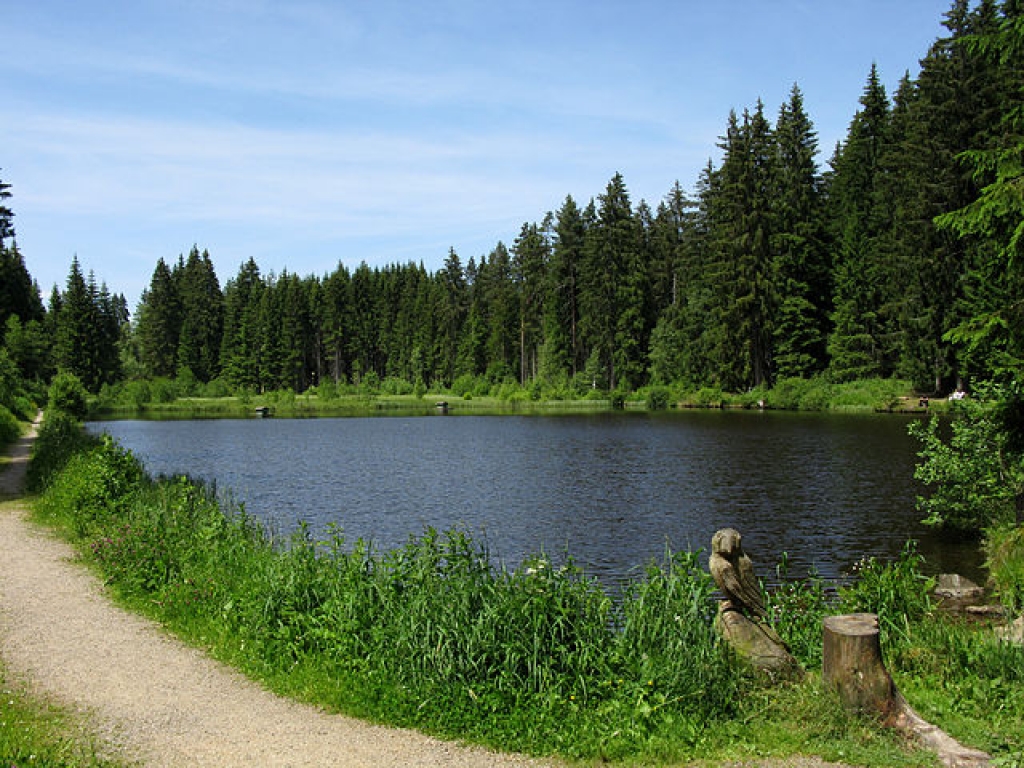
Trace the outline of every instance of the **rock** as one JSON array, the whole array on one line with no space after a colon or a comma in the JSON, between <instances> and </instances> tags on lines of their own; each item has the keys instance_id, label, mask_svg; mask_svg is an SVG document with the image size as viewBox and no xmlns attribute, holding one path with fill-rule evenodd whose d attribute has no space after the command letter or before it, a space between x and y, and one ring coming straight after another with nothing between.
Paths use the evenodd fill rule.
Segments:
<instances>
[{"instance_id":1,"label":"rock","mask_svg":"<svg viewBox=\"0 0 1024 768\"><path fill-rule=\"evenodd\" d=\"M996 635L1007 642L1024 645L1024 616L1021 616L1011 623L1005 626L996 629Z\"/></svg>"},{"instance_id":2,"label":"rock","mask_svg":"<svg viewBox=\"0 0 1024 768\"><path fill-rule=\"evenodd\" d=\"M985 590L969 579L958 574L940 574L937 579L934 595L939 599L939 607L950 612L962 612L970 606L978 605L984 600Z\"/></svg>"},{"instance_id":3,"label":"rock","mask_svg":"<svg viewBox=\"0 0 1024 768\"><path fill-rule=\"evenodd\" d=\"M723 638L727 641L737 654L759 672L766 675L773 680L801 680L804 673L798 662L789 652L772 628L763 622L752 620L737 610L727 607L723 604L716 620L716 627Z\"/></svg>"},{"instance_id":4,"label":"rock","mask_svg":"<svg viewBox=\"0 0 1024 768\"><path fill-rule=\"evenodd\" d=\"M1000 604L986 604L984 605L970 605L965 608L965 613L972 617L980 619L986 619L999 618L1005 616L1005 609Z\"/></svg>"}]
</instances>

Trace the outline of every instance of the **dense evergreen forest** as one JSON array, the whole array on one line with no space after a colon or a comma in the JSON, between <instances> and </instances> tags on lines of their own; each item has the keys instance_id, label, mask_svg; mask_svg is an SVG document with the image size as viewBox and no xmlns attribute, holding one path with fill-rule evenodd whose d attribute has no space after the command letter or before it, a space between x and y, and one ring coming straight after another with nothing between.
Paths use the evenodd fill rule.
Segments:
<instances>
[{"instance_id":1,"label":"dense evergreen forest","mask_svg":"<svg viewBox=\"0 0 1024 768\"><path fill-rule=\"evenodd\" d=\"M435 273L413 263L351 269L341 264L325 275L265 274L251 259L223 284L205 250L157 263L133 319L124 301L73 260L67 282L44 307L15 242L11 208L0 208L0 318L5 354L28 380L44 380L56 370L71 370L93 391L130 378L184 379L232 393L386 381L410 388L446 387L461 392L510 382L566 395L633 390L652 384L740 392L788 379L825 376L836 382L875 377L906 379L925 392L938 392L1019 371L1024 357L1024 270L1021 263L1024 99L1024 2L955 0L944 21L948 34L933 43L915 80L906 75L890 98L872 65L845 139L822 168L815 129L797 85L773 115L761 102L727 116L718 164L709 162L689 195L677 182L656 205L631 200L625 179L618 174L589 202L566 197L557 210L523 226L514 242L464 260L453 248Z\"/></svg>"}]
</instances>

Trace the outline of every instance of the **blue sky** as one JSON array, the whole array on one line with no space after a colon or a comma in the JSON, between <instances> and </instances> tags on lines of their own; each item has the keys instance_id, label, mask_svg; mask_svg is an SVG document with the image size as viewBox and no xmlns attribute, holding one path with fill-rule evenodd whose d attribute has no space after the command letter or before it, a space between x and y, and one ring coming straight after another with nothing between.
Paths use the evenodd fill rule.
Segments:
<instances>
[{"instance_id":1,"label":"blue sky","mask_svg":"<svg viewBox=\"0 0 1024 768\"><path fill-rule=\"evenodd\" d=\"M29 270L47 297L54 283L63 286L73 256L134 307L159 257L171 262L195 244L210 251L223 285L251 255L264 271L324 275L343 263L350 267L415 261L437 270L452 246L464 262L514 240L523 222L538 221L570 194L582 204L601 193L614 173L622 172L634 204L645 198L654 208L677 180L689 193L716 148L730 109L752 108L761 97L772 120L795 82L818 132L823 164L847 129L873 61L891 94L904 71L916 76L919 60L941 32L949 0L783 0L467 2L199 0L85 2L0 0L5 64L0 72L0 179L12 185L17 239Z\"/></svg>"}]
</instances>

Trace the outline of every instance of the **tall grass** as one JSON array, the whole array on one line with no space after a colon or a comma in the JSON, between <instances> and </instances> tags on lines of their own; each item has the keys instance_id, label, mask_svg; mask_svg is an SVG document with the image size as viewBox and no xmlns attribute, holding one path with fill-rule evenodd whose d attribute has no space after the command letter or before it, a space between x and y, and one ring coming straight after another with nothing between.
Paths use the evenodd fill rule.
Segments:
<instances>
[{"instance_id":1,"label":"tall grass","mask_svg":"<svg viewBox=\"0 0 1024 768\"><path fill-rule=\"evenodd\" d=\"M985 537L986 565L989 569L991 581L1000 600L1011 615L1020 615L1024 608L1024 525L1006 525L989 528Z\"/></svg>"}]
</instances>

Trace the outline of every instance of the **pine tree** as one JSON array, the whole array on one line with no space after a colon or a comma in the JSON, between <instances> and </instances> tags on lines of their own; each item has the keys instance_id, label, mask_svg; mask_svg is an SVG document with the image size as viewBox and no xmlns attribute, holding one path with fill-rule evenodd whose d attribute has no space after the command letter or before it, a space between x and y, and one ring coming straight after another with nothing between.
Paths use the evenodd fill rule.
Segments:
<instances>
[{"instance_id":1,"label":"pine tree","mask_svg":"<svg viewBox=\"0 0 1024 768\"><path fill-rule=\"evenodd\" d=\"M259 369L258 340L262 335L258 326L259 308L264 287L259 268L251 257L240 269L236 277L228 281L224 290L224 319L219 358L219 364L225 380L232 388L257 392L260 382Z\"/></svg>"},{"instance_id":2,"label":"pine tree","mask_svg":"<svg viewBox=\"0 0 1024 768\"><path fill-rule=\"evenodd\" d=\"M713 288L712 321L714 328L707 336L711 364L715 370L714 383L728 390L735 391L770 383L773 353L772 342L776 296L772 286L775 183L775 147L771 128L764 116L760 101L753 115L745 110L742 122L731 112L722 145L724 157L712 188L709 217L709 276Z\"/></svg>"},{"instance_id":3,"label":"pine tree","mask_svg":"<svg viewBox=\"0 0 1024 768\"><path fill-rule=\"evenodd\" d=\"M636 338L630 335L635 329L638 316L642 319L642 308L637 308L640 298L636 294L632 271L638 260L638 235L629 197L622 175L616 173L599 199L599 204L593 226L588 228L583 251L583 267L581 271L580 312L580 330L584 345L600 374L603 386L612 391L625 382L619 378L633 374L633 364L637 359Z\"/></svg>"},{"instance_id":4,"label":"pine tree","mask_svg":"<svg viewBox=\"0 0 1024 768\"><path fill-rule=\"evenodd\" d=\"M11 197L10 184L0 181L0 340L2 340L4 324L11 315L16 316L24 323L34 320L38 321L42 320L44 312L38 289L34 283L25 265L23 257L14 239L13 211L2 202ZM11 240L10 246L6 240Z\"/></svg>"},{"instance_id":5,"label":"pine tree","mask_svg":"<svg viewBox=\"0 0 1024 768\"><path fill-rule=\"evenodd\" d=\"M339 263L336 269L326 277L323 287L324 292L321 321L324 345L330 376L335 384L347 380L350 368L348 349L346 343L349 325L351 276L349 271L344 265Z\"/></svg>"},{"instance_id":6,"label":"pine tree","mask_svg":"<svg viewBox=\"0 0 1024 768\"><path fill-rule=\"evenodd\" d=\"M176 280L181 310L181 321L177 353L177 367L189 369L199 382L208 382L219 375L224 313L223 296L209 253L204 250L201 255L194 245L185 264L180 269Z\"/></svg>"},{"instance_id":7,"label":"pine tree","mask_svg":"<svg viewBox=\"0 0 1024 768\"><path fill-rule=\"evenodd\" d=\"M9 316L16 316L23 322L42 320L44 312L38 289L26 268L23 257L15 241L9 247L0 243L0 330Z\"/></svg>"},{"instance_id":8,"label":"pine tree","mask_svg":"<svg viewBox=\"0 0 1024 768\"><path fill-rule=\"evenodd\" d=\"M514 378L519 365L519 310L511 256L506 246L500 241L486 259L482 259L478 270L477 281L481 302L479 306L482 312L486 336L485 347L485 374L493 384L499 384L508 378Z\"/></svg>"},{"instance_id":9,"label":"pine tree","mask_svg":"<svg viewBox=\"0 0 1024 768\"><path fill-rule=\"evenodd\" d=\"M443 302L441 306L441 316L439 322L440 363L441 375L444 382L449 384L454 380L459 348L459 341L468 308L468 293L462 263L454 248L450 248L442 270L438 274L438 281L442 290Z\"/></svg>"},{"instance_id":10,"label":"pine tree","mask_svg":"<svg viewBox=\"0 0 1024 768\"><path fill-rule=\"evenodd\" d=\"M121 378L121 352L122 330L126 325L128 320L123 296L112 295L104 281L96 290L94 279L90 279L90 292L92 296L96 323L96 332L94 336L94 345L98 383L103 384L113 384Z\"/></svg>"},{"instance_id":11,"label":"pine tree","mask_svg":"<svg viewBox=\"0 0 1024 768\"><path fill-rule=\"evenodd\" d=\"M353 384L359 384L369 373L379 378L383 373L383 365L381 359L379 334L380 326L377 301L379 274L373 270L363 261L352 274L350 286L349 343Z\"/></svg>"},{"instance_id":12,"label":"pine tree","mask_svg":"<svg viewBox=\"0 0 1024 768\"><path fill-rule=\"evenodd\" d=\"M539 365L539 349L542 337L542 321L544 313L544 285L546 281L546 270L550 249L546 238L538 225L524 223L517 239L513 245L513 273L518 295L519 333L519 381L524 385L537 377Z\"/></svg>"},{"instance_id":13,"label":"pine tree","mask_svg":"<svg viewBox=\"0 0 1024 768\"><path fill-rule=\"evenodd\" d=\"M827 251L821 177L816 163L817 137L812 123L804 109L802 92L794 84L788 102L781 107L775 130L777 153L777 178L775 204L775 232L771 240L775 256L773 284L778 297L773 331L774 373L778 378L808 377L824 368L826 361L825 344L831 297L830 267Z\"/></svg>"},{"instance_id":14,"label":"pine tree","mask_svg":"<svg viewBox=\"0 0 1024 768\"><path fill-rule=\"evenodd\" d=\"M173 377L177 371L178 341L181 329L182 315L181 302L176 282L170 269L161 257L157 262L148 289L143 292L137 312L135 335L141 362L150 375L156 377Z\"/></svg>"},{"instance_id":15,"label":"pine tree","mask_svg":"<svg viewBox=\"0 0 1024 768\"><path fill-rule=\"evenodd\" d=\"M937 217L939 227L969 241L973 257L965 277L964 318L947 336L960 350L969 373L977 378L1019 379L1024 363L1024 208L1024 48L1024 6L1017 0L1007 0L993 24L977 24L965 42L969 55L990 68L998 87L998 129L990 136L978 135L963 157L972 173L972 180L981 187L976 197L962 208Z\"/></svg>"},{"instance_id":16,"label":"pine tree","mask_svg":"<svg viewBox=\"0 0 1024 768\"><path fill-rule=\"evenodd\" d=\"M583 365L579 332L579 273L586 233L586 228L582 214L571 196L567 196L555 216L554 236L546 278L543 328L544 344L541 356L541 368L546 379L554 381L575 377Z\"/></svg>"},{"instance_id":17,"label":"pine tree","mask_svg":"<svg viewBox=\"0 0 1024 768\"><path fill-rule=\"evenodd\" d=\"M861 108L853 118L846 142L835 160L830 199L830 218L834 228L835 250L833 329L828 341L831 373L839 380L888 376L893 372L899 347L895 332L897 319L885 313L893 306L891 299L899 284L879 247L882 236L889 231L891 210L889 202L880 195L880 160L890 139L890 105L876 68L873 64L861 100Z\"/></svg>"},{"instance_id":18,"label":"pine tree","mask_svg":"<svg viewBox=\"0 0 1024 768\"><path fill-rule=\"evenodd\" d=\"M680 303L681 285L687 267L692 260L695 240L694 225L696 203L689 199L677 180L672 188L658 207L651 226L650 246L652 251L650 278L651 306L656 315L668 307Z\"/></svg>"},{"instance_id":19,"label":"pine tree","mask_svg":"<svg viewBox=\"0 0 1024 768\"><path fill-rule=\"evenodd\" d=\"M15 234L15 230L13 224L14 212L3 202L12 196L10 190L11 184L3 182L0 178L0 251L4 248L8 239L14 238Z\"/></svg>"},{"instance_id":20,"label":"pine tree","mask_svg":"<svg viewBox=\"0 0 1024 768\"><path fill-rule=\"evenodd\" d=\"M58 370L73 373L89 391L96 392L102 383L96 354L95 340L98 333L97 314L93 301L94 285L92 292L81 271L77 255L72 261L64 292L60 296L60 308L56 318L56 334L54 352L55 363Z\"/></svg>"}]
</instances>

